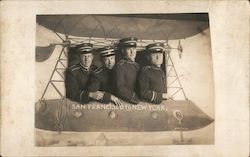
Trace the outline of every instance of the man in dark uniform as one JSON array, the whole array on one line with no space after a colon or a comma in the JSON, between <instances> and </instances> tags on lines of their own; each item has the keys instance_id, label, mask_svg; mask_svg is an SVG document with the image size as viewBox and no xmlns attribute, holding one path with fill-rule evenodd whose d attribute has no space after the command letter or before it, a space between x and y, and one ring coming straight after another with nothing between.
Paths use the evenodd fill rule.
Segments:
<instances>
[{"instance_id":1,"label":"man in dark uniform","mask_svg":"<svg viewBox=\"0 0 250 157\"><path fill-rule=\"evenodd\" d=\"M137 38L124 38L120 40L119 45L118 45L121 50L121 52L124 56L124 58L119 61L116 65L114 69L115 77L115 86L117 95L123 99L129 102L134 104L138 104L139 100L136 94L136 86L137 74L139 70L139 64L135 62L135 60L137 52L136 48L137 46Z\"/></svg>"},{"instance_id":2,"label":"man in dark uniform","mask_svg":"<svg viewBox=\"0 0 250 157\"><path fill-rule=\"evenodd\" d=\"M150 44L146 46L146 49L147 57L151 65L143 67L138 75L139 90L140 96L143 99L149 102L153 103L158 104L162 102L162 99L168 99L169 97L167 93L166 84L166 77L164 72L161 68L161 64L163 63L163 59L164 45L161 43L153 43L155 44Z\"/></svg>"},{"instance_id":3,"label":"man in dark uniform","mask_svg":"<svg viewBox=\"0 0 250 157\"><path fill-rule=\"evenodd\" d=\"M65 75L66 75L65 83L66 91L66 97L74 101L76 101L80 103L85 103L89 102L90 98L97 99L101 99L103 95L103 93L101 92L97 92L95 93L87 91L87 86L89 82L89 77L92 72L92 71L96 69L96 67L92 65L93 57L93 53L92 55L93 49L93 45L89 43L85 43L81 44L76 47L77 51L80 55L81 62L78 64L70 66L66 71Z\"/></svg>"},{"instance_id":4,"label":"man in dark uniform","mask_svg":"<svg viewBox=\"0 0 250 157\"><path fill-rule=\"evenodd\" d=\"M95 70L91 76L90 81L90 83L88 87L88 91L93 92L99 91L103 91L104 93L103 97L101 100L101 102L106 103L112 102L116 104L114 105L121 105L122 103L122 101L113 94L115 94L113 76L113 68L115 64L115 53L113 48L109 46L107 46L100 49L99 50L100 55L102 58L102 59L104 66L101 67Z\"/></svg>"}]
</instances>

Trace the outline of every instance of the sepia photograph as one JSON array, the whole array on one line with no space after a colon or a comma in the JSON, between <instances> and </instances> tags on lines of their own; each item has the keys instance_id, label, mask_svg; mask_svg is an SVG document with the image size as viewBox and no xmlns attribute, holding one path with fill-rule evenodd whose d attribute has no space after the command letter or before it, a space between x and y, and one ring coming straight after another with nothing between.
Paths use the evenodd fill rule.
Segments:
<instances>
[{"instance_id":1,"label":"sepia photograph","mask_svg":"<svg viewBox=\"0 0 250 157\"><path fill-rule=\"evenodd\" d=\"M208 13L179 13L177 14L113 14L49 15L36 15L36 22L35 74L36 84L35 123L35 145L40 147L75 146L106 146L153 145L214 145L214 127L215 119L213 67L209 21Z\"/></svg>"},{"instance_id":2,"label":"sepia photograph","mask_svg":"<svg viewBox=\"0 0 250 157\"><path fill-rule=\"evenodd\" d=\"M76 0L43 0L35 1L31 0L13 1L2 0L0 4L0 99L1 106L0 156L8 157L17 156L27 157L34 156L99 156L130 156L205 157L244 157L249 156L249 120L249 80L249 60L250 54L249 33L249 0L218 1L204 0L200 1L192 0L132 0L128 1L122 0L86 0L82 1Z\"/></svg>"}]
</instances>

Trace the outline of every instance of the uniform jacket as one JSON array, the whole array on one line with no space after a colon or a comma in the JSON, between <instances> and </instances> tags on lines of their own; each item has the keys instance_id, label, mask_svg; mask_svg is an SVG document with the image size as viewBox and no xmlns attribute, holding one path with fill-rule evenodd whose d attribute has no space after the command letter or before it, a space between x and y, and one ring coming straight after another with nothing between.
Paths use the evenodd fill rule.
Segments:
<instances>
[{"instance_id":1,"label":"uniform jacket","mask_svg":"<svg viewBox=\"0 0 250 157\"><path fill-rule=\"evenodd\" d=\"M107 103L111 101L111 94L114 94L114 83L113 70L111 70L105 67L102 67L98 68L94 71L93 72L90 78L90 83L88 87L88 91L92 92L99 91L104 91L105 93L102 101L103 103Z\"/></svg>"},{"instance_id":2,"label":"uniform jacket","mask_svg":"<svg viewBox=\"0 0 250 157\"><path fill-rule=\"evenodd\" d=\"M116 65L114 68L115 82L115 87L117 95L127 101L131 103L136 104L138 103L138 99L136 94L136 90L137 74L139 70L139 64L135 62L130 61L126 59L121 59ZM135 101L136 99L137 101Z\"/></svg>"},{"instance_id":3,"label":"uniform jacket","mask_svg":"<svg viewBox=\"0 0 250 157\"><path fill-rule=\"evenodd\" d=\"M139 94L141 98L149 102L155 103L158 104L162 102L162 93L163 93L167 92L166 85L166 78L165 74L162 69L156 66L152 65L151 66L147 66L143 67L138 75L139 91L140 94Z\"/></svg>"},{"instance_id":4,"label":"uniform jacket","mask_svg":"<svg viewBox=\"0 0 250 157\"><path fill-rule=\"evenodd\" d=\"M87 89L87 87L89 83L89 77L91 74L96 68L96 66L91 66L89 70L88 70L81 65L81 63L79 64L73 65L68 68L65 73L66 78L65 78L66 96L68 98L74 101L80 102L81 103L85 103L89 102L89 93Z\"/></svg>"}]
</instances>

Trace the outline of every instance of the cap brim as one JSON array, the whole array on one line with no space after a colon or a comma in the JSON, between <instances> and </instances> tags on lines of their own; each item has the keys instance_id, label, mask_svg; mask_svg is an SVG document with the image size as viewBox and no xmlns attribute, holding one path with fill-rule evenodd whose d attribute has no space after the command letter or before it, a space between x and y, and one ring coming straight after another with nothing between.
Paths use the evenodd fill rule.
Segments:
<instances>
[{"instance_id":1,"label":"cap brim","mask_svg":"<svg viewBox=\"0 0 250 157\"><path fill-rule=\"evenodd\" d=\"M116 54L109 54L107 55L101 55L102 58L113 56Z\"/></svg>"},{"instance_id":2,"label":"cap brim","mask_svg":"<svg viewBox=\"0 0 250 157\"><path fill-rule=\"evenodd\" d=\"M92 55L93 51L92 50L90 51L83 51L79 52L80 56L82 54L87 54L91 53Z\"/></svg>"},{"instance_id":3,"label":"cap brim","mask_svg":"<svg viewBox=\"0 0 250 157\"><path fill-rule=\"evenodd\" d=\"M158 50L148 50L147 54L148 52L148 54L155 53L164 53L164 51L162 50L156 51Z\"/></svg>"}]
</instances>

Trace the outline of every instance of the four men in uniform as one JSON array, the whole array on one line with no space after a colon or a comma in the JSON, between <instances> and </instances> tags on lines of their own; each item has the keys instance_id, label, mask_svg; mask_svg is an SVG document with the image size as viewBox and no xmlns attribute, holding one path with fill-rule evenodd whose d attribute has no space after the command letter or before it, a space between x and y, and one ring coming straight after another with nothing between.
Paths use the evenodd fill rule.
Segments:
<instances>
[{"instance_id":1,"label":"four men in uniform","mask_svg":"<svg viewBox=\"0 0 250 157\"><path fill-rule=\"evenodd\" d=\"M139 64L135 62L137 51L136 49L137 45L137 38L124 38L119 41L120 54L123 54L123 58L115 64L115 52L112 47L108 46L99 49L99 53L102 59L104 66L98 68L92 65L93 57L93 45L88 43L84 43L77 46L77 50L80 55L81 61L78 65L73 65L66 70L66 78L65 82L66 90L66 97L74 101L85 103L89 102L91 99L106 103L112 102L116 105L121 105L122 101L120 98L130 103L135 104L139 104L139 98L146 101L157 104L161 103L163 99L167 99L168 97L166 89L166 81L165 74L161 68L161 64L163 63L163 59L164 45L161 43L150 44L146 46L147 57L151 65L143 67L141 70Z\"/></svg>"}]
</instances>

